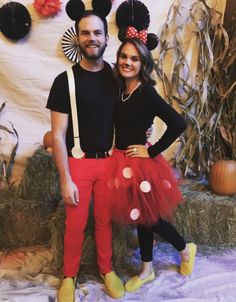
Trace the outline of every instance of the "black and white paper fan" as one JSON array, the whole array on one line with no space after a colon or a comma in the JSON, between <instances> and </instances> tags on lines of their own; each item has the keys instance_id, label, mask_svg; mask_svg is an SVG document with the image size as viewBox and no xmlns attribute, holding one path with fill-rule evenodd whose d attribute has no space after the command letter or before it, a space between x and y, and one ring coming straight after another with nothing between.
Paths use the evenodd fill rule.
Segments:
<instances>
[{"instance_id":1,"label":"black and white paper fan","mask_svg":"<svg viewBox=\"0 0 236 302\"><path fill-rule=\"evenodd\" d=\"M78 62L82 59L82 55L78 44L77 42L77 38L76 31L74 27L71 27L65 32L62 38L62 49L67 58L76 63Z\"/></svg>"},{"instance_id":2,"label":"black and white paper fan","mask_svg":"<svg viewBox=\"0 0 236 302\"><path fill-rule=\"evenodd\" d=\"M16 41L23 38L30 32L31 26L31 17L29 12L27 8L23 5L18 2L17 2L12 1L7 3L0 8L0 29L5 36L10 39Z\"/></svg>"}]
</instances>

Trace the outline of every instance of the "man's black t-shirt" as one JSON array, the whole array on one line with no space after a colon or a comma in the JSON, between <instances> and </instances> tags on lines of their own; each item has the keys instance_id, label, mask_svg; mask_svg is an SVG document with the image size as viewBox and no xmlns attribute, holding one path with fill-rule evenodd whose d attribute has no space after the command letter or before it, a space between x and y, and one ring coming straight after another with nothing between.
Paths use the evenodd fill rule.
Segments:
<instances>
[{"instance_id":1,"label":"man's black t-shirt","mask_svg":"<svg viewBox=\"0 0 236 302\"><path fill-rule=\"evenodd\" d=\"M100 152L107 151L111 148L113 139L114 117L115 109L118 98L118 86L112 74L112 70L109 64L105 62L104 68L100 71L96 72L91 72L84 69L77 63L72 68L75 76L76 98L79 124L80 136L80 141L81 147L84 152ZM50 91L48 101L46 107L51 110L58 112L69 114L69 120L66 138L67 151L70 151L74 145L69 92L67 76L67 72L63 72L56 77Z\"/></svg>"}]
</instances>

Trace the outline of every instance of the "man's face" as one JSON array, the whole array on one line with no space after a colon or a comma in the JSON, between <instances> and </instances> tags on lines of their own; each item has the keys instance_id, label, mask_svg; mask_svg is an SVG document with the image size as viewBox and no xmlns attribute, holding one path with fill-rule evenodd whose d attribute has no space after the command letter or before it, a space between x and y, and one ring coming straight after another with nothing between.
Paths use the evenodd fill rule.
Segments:
<instances>
[{"instance_id":1,"label":"man's face","mask_svg":"<svg viewBox=\"0 0 236 302\"><path fill-rule=\"evenodd\" d=\"M78 25L79 26L78 31L78 40L79 46L84 57L91 60L96 60L102 57L107 45L108 38L109 37L105 35L104 26L104 25L102 21L99 17L95 16L92 15L85 18L82 18Z\"/></svg>"}]
</instances>

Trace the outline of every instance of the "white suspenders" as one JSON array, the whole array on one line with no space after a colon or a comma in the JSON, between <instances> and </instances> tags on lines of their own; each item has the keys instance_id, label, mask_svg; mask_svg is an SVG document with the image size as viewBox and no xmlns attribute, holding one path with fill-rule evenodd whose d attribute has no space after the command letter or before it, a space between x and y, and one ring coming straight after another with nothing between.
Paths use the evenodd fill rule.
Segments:
<instances>
[{"instance_id":1,"label":"white suspenders","mask_svg":"<svg viewBox=\"0 0 236 302\"><path fill-rule=\"evenodd\" d=\"M73 157L76 158L80 158L84 157L84 153L81 148L80 144L79 129L78 116L77 111L76 96L75 91L76 93L75 86L75 81L73 72L72 68L69 68L67 71L68 82L69 88L70 101L71 107L72 120L73 132L74 142L74 146L71 151Z\"/></svg>"}]
</instances>

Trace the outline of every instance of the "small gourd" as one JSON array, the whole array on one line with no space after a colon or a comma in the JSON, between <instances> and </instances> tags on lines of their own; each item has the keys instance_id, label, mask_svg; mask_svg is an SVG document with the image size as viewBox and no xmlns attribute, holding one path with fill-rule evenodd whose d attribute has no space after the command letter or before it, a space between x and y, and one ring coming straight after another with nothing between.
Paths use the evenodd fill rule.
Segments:
<instances>
[{"instance_id":1,"label":"small gourd","mask_svg":"<svg viewBox=\"0 0 236 302\"><path fill-rule=\"evenodd\" d=\"M51 131L47 131L44 135L43 140L43 145L46 150L50 153L52 152L52 148L53 144L52 139L52 133Z\"/></svg>"}]
</instances>

